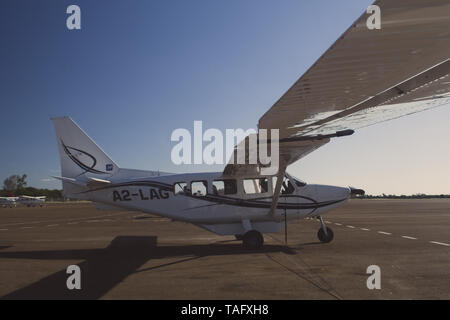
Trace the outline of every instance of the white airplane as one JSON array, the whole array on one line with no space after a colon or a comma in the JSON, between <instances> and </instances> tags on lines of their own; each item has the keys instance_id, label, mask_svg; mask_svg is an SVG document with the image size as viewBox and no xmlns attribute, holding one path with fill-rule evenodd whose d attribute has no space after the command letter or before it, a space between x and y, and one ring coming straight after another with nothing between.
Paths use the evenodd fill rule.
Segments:
<instances>
[{"instance_id":1,"label":"white airplane","mask_svg":"<svg viewBox=\"0 0 450 320\"><path fill-rule=\"evenodd\" d=\"M22 195L18 197L18 198L16 201L25 206L30 207L34 207L38 205L42 208L46 199L46 196L35 196L37 197Z\"/></svg>"},{"instance_id":2,"label":"white airplane","mask_svg":"<svg viewBox=\"0 0 450 320\"><path fill-rule=\"evenodd\" d=\"M16 202L18 198L19 197L0 197L0 206L4 208L11 207L9 208L16 207Z\"/></svg>"},{"instance_id":3,"label":"white airplane","mask_svg":"<svg viewBox=\"0 0 450 320\"><path fill-rule=\"evenodd\" d=\"M280 142L279 146L280 162L278 173L274 176L261 175L261 165L227 163L223 172L186 174L176 174L119 168L69 117L53 118L61 161L62 176L57 178L62 180L64 196L72 198L92 200L101 208L115 208L137 210L191 223L220 235L236 235L247 248L260 248L263 244L263 233L279 232L289 220L313 217L320 219L319 241L330 242L334 234L321 218L324 213L342 205L354 194L363 194L362 190L346 187L308 184L286 173L287 166L327 143L333 138L352 134L356 129L450 103L450 2L446 0L425 1L397 0L374 2L380 7L382 15L381 30L369 29L366 22L370 15L364 13L259 120L258 129L279 129ZM241 144L249 140L248 136Z\"/></svg>"}]
</instances>

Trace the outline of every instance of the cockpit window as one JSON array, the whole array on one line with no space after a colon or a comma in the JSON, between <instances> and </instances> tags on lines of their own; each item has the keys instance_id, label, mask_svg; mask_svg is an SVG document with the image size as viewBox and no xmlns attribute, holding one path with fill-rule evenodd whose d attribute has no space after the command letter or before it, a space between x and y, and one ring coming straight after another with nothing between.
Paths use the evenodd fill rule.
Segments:
<instances>
[{"instance_id":1,"label":"cockpit window","mask_svg":"<svg viewBox=\"0 0 450 320\"><path fill-rule=\"evenodd\" d=\"M281 193L284 194L291 194L295 191L295 187L292 184L289 178L285 177L282 184Z\"/></svg>"},{"instance_id":2,"label":"cockpit window","mask_svg":"<svg viewBox=\"0 0 450 320\"><path fill-rule=\"evenodd\" d=\"M295 189L293 183L297 184L295 179L290 179L289 177L285 176L284 175L283 180L281 187L281 194L290 194L294 193ZM275 188L277 179L277 177L273 177L273 188Z\"/></svg>"}]
</instances>

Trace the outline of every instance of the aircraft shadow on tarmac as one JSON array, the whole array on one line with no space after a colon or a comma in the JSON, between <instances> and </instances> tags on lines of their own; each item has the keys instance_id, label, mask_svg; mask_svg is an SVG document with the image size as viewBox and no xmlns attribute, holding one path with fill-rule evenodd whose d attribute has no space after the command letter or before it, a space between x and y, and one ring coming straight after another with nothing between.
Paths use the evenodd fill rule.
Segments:
<instances>
[{"instance_id":1,"label":"aircraft shadow on tarmac","mask_svg":"<svg viewBox=\"0 0 450 320\"><path fill-rule=\"evenodd\" d=\"M282 252L293 255L293 250L283 245L266 245L261 249L253 251L243 248L240 243L230 244L189 245L185 246L157 246L157 236L117 236L108 247L101 249L87 249L44 251L0 252L0 258L51 260L70 260L85 259L77 265L81 268L81 290L69 290L66 286L67 279L70 275L66 273L65 269L50 275L34 283L5 295L0 299L97 299L101 297L128 276L134 273L146 272L156 269L197 259L208 256L260 253ZM183 258L176 261L138 270L140 266L153 259L177 256Z\"/></svg>"}]
</instances>

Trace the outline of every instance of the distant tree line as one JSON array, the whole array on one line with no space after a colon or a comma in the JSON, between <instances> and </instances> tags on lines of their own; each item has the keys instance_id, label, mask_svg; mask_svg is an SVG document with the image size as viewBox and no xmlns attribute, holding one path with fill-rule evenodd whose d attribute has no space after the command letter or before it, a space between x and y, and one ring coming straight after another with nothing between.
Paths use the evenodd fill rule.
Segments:
<instances>
[{"instance_id":1,"label":"distant tree line","mask_svg":"<svg viewBox=\"0 0 450 320\"><path fill-rule=\"evenodd\" d=\"M63 200L62 190L54 189L53 190L47 189L40 189L32 187L26 187L27 183L26 181L27 175L25 174L21 176L17 175L13 175L5 179L3 183L3 188L0 192L0 197L17 196L21 195L34 196L46 196L46 199L52 201L59 200Z\"/></svg>"},{"instance_id":2,"label":"distant tree line","mask_svg":"<svg viewBox=\"0 0 450 320\"><path fill-rule=\"evenodd\" d=\"M427 199L446 198L450 198L450 194L429 195L427 194L417 193L419 194L409 195L396 195L392 194L372 195L367 195L357 196L357 198L362 199Z\"/></svg>"}]
</instances>

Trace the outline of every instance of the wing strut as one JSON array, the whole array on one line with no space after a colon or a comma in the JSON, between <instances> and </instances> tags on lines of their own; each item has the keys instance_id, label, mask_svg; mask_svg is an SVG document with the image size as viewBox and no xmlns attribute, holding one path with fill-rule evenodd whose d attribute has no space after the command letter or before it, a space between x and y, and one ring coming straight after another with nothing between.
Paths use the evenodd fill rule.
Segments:
<instances>
[{"instance_id":1,"label":"wing strut","mask_svg":"<svg viewBox=\"0 0 450 320\"><path fill-rule=\"evenodd\" d=\"M280 165L278 172L276 185L275 186L272 203L269 213L270 218L275 218L275 214L278 202L282 184L285 172L286 172L286 165L283 161Z\"/></svg>"}]
</instances>

